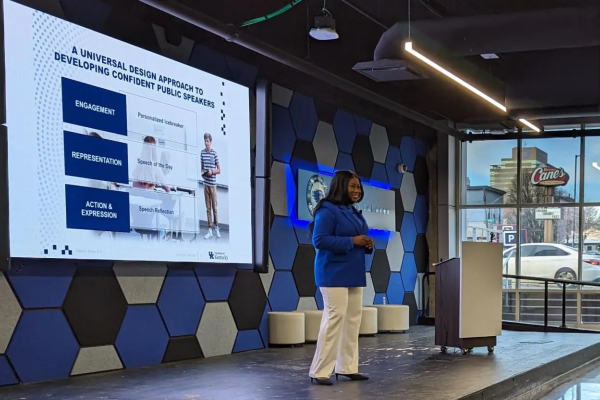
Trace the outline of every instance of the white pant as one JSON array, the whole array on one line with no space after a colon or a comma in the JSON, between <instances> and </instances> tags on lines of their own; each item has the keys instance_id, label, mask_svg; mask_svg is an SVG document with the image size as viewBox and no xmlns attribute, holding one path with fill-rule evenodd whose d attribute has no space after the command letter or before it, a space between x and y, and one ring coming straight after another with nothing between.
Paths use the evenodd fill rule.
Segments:
<instances>
[{"instance_id":1,"label":"white pant","mask_svg":"<svg viewBox=\"0 0 600 400\"><path fill-rule=\"evenodd\" d=\"M354 288L336 287L320 288L324 302L324 310L319 332L316 350L309 375L314 378L328 378L333 372L335 366L335 372L341 374L353 374L358 373L358 340L362 314L362 307L363 287Z\"/></svg>"}]
</instances>

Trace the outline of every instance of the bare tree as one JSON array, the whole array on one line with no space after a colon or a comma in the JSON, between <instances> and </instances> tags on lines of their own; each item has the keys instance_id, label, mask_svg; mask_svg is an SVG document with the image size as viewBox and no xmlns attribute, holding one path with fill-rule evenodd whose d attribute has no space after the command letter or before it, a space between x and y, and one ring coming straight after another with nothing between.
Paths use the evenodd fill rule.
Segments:
<instances>
[{"instance_id":1,"label":"bare tree","mask_svg":"<svg viewBox=\"0 0 600 400\"><path fill-rule=\"evenodd\" d=\"M522 208L521 211L522 216L521 221L521 228L527 231L527 237L529 242L538 243L543 242L544 238L544 222L535 220L535 209L529 208ZM531 172L523 171L521 178L521 204L539 204L545 202L545 193L544 188L533 185L530 180ZM517 198L519 190L516 176L511 183L510 189L506 196L508 196L509 203L513 204L517 204ZM508 214L507 219L508 223L512 224L516 224L518 219L517 210L512 209Z\"/></svg>"}]
</instances>

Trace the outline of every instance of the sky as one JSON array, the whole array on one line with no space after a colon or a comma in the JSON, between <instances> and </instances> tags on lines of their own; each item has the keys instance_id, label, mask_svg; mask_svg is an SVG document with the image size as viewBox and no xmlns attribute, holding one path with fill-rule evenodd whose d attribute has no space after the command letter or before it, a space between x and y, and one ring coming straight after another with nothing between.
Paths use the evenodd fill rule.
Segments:
<instances>
[{"instance_id":1,"label":"sky","mask_svg":"<svg viewBox=\"0 0 600 400\"><path fill-rule=\"evenodd\" d=\"M500 165L502 158L512 158L512 148L517 147L517 140L494 140L469 143L467 147L467 175L472 186L482 186L490 184L490 165ZM575 156L580 154L580 138L548 138L546 139L535 139L523 140L523 147L536 147L548 153L548 163L558 168L563 168L570 176L569 182L564 188L572 197L576 182L579 197L581 174L578 161L577 166L577 178L575 182ZM600 202L600 171L591 165L594 161L600 164L600 137L590 137L585 139L586 155L585 163L584 194L586 202Z\"/></svg>"}]
</instances>

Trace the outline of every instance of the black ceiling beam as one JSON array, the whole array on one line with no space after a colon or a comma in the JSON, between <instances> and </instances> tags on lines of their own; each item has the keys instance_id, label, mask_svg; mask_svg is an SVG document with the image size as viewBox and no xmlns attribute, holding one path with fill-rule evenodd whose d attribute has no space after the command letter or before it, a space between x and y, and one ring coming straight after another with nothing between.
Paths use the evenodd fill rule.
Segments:
<instances>
[{"instance_id":1,"label":"black ceiling beam","mask_svg":"<svg viewBox=\"0 0 600 400\"><path fill-rule=\"evenodd\" d=\"M140 2L173 16L179 19L223 38L228 41L239 45L264 56L339 88L396 113L449 135L462 139L465 135L457 130L450 128L447 123L436 121L350 81L292 55L278 48L237 30L233 26L225 24L192 8L172 0L139 0Z\"/></svg>"},{"instance_id":2,"label":"black ceiling beam","mask_svg":"<svg viewBox=\"0 0 600 400\"><path fill-rule=\"evenodd\" d=\"M519 132L500 134L466 134L466 139L462 140L468 142L482 141L505 140L530 139L564 138L589 137L600 137L600 129L595 130L577 129L571 130L544 131L539 133L531 132Z\"/></svg>"}]
</instances>

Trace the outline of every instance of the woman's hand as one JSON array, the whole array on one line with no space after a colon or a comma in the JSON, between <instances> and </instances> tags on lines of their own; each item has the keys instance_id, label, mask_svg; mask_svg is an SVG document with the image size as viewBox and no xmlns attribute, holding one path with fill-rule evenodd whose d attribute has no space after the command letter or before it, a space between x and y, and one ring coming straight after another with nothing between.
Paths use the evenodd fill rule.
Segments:
<instances>
[{"instance_id":1,"label":"woman's hand","mask_svg":"<svg viewBox=\"0 0 600 400\"><path fill-rule=\"evenodd\" d=\"M361 236L355 236L353 239L354 246L365 247L369 248L369 246L372 242L372 239L371 239L364 235L359 235Z\"/></svg>"},{"instance_id":2,"label":"woman's hand","mask_svg":"<svg viewBox=\"0 0 600 400\"><path fill-rule=\"evenodd\" d=\"M367 249L372 250L374 247L374 240L371 238L367 238L367 239L369 243L366 245Z\"/></svg>"}]
</instances>

